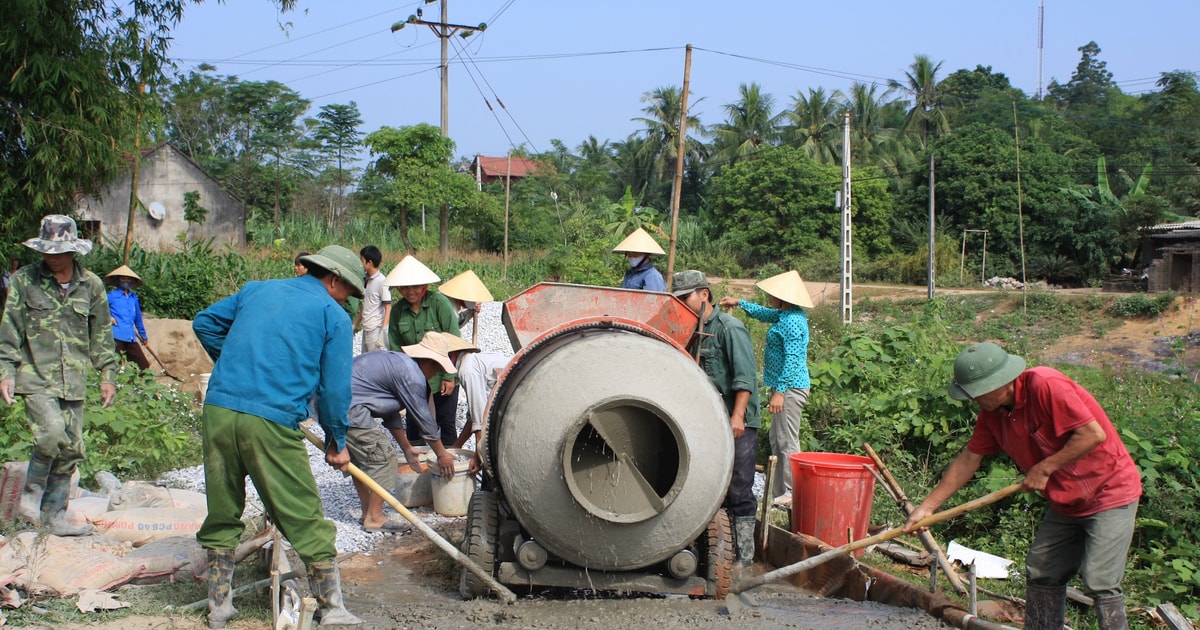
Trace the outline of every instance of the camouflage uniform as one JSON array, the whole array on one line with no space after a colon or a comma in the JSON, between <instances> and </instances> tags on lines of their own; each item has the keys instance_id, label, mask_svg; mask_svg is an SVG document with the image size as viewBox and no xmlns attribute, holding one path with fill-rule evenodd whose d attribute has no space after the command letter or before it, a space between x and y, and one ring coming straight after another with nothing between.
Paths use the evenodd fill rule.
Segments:
<instances>
[{"instance_id":1,"label":"camouflage uniform","mask_svg":"<svg viewBox=\"0 0 1200 630\"><path fill-rule=\"evenodd\" d=\"M54 521L66 508L69 479L84 456L82 425L88 365L100 370L102 383L113 384L118 358L114 350L105 287L99 277L72 261L73 269L69 286L63 290L46 262L29 265L13 273L9 301L0 324L0 382L14 380L13 392L23 396L33 436L32 455L26 481L26 491L34 505L22 507L22 514L31 520L36 517L40 497L41 521ZM59 241L43 241L34 243L46 250ZM52 234L43 223L43 237ZM84 247L76 245L76 251L85 251ZM73 238L73 220L70 225Z\"/></svg>"}]
</instances>

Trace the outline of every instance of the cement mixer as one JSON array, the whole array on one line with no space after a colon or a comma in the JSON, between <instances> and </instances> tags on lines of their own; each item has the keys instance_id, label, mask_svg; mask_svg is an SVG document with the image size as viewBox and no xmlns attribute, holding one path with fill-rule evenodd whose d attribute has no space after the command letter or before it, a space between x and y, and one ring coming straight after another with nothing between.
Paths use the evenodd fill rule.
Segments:
<instances>
[{"instance_id":1,"label":"cement mixer","mask_svg":"<svg viewBox=\"0 0 1200 630\"><path fill-rule=\"evenodd\" d=\"M516 353L492 394L479 450L484 464L485 482L469 501L464 552L503 584L724 597L730 590L735 552L729 518L721 507L731 475L733 442L723 401L686 347L697 332L698 317L670 294L542 282L504 302L503 320ZM464 570L459 590L465 599L488 595L490 588L477 577Z\"/></svg>"}]
</instances>

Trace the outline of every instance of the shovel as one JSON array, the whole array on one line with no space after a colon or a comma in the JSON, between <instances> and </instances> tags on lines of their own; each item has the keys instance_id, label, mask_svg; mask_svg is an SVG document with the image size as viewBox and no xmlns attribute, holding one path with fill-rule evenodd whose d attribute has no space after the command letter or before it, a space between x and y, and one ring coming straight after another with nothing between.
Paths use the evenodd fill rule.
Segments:
<instances>
[{"instance_id":1,"label":"shovel","mask_svg":"<svg viewBox=\"0 0 1200 630\"><path fill-rule=\"evenodd\" d=\"M181 378L175 376L169 373L165 365L154 351L149 346L147 341L139 334L134 336L138 343L146 352L150 354L159 365L162 370L162 374L179 382L184 382Z\"/></svg>"},{"instance_id":2,"label":"shovel","mask_svg":"<svg viewBox=\"0 0 1200 630\"><path fill-rule=\"evenodd\" d=\"M820 554L736 584L732 589L732 593L740 593L779 579L794 575L825 563L860 549L892 539L904 534L903 527L896 527L867 538L857 540ZM982 497L947 510L933 514L917 522L916 528L929 526L994 503L1019 491L1022 484L1016 483Z\"/></svg>"},{"instance_id":3,"label":"shovel","mask_svg":"<svg viewBox=\"0 0 1200 630\"><path fill-rule=\"evenodd\" d=\"M489 585L503 603L512 604L517 600L516 595L500 583L488 572L483 569L408 509L391 494L351 462L347 470L353 477L379 496L413 525L430 540L466 569ZM325 445L306 425L299 426L307 439L324 452Z\"/></svg>"}]
</instances>

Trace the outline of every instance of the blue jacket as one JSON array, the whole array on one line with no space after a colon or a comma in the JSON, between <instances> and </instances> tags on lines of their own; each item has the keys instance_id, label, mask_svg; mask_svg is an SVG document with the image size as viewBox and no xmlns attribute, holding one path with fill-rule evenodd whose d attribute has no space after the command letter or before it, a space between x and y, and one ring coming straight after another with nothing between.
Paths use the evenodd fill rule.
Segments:
<instances>
[{"instance_id":1,"label":"blue jacket","mask_svg":"<svg viewBox=\"0 0 1200 630\"><path fill-rule=\"evenodd\" d=\"M215 363L204 403L260 417L295 430L308 416L308 401L317 394L319 422L326 432L326 444L336 444L339 451L345 447L352 364L352 334L350 318L317 278L307 275L301 277L247 283L239 292L216 303L196 316L192 330Z\"/></svg>"},{"instance_id":2,"label":"blue jacket","mask_svg":"<svg viewBox=\"0 0 1200 630\"><path fill-rule=\"evenodd\" d=\"M654 267L652 262L648 259L637 267L628 269L625 273L621 288L663 292L667 291L665 281L661 273Z\"/></svg>"},{"instance_id":3,"label":"blue jacket","mask_svg":"<svg viewBox=\"0 0 1200 630\"><path fill-rule=\"evenodd\" d=\"M113 336L116 341L131 342L135 341L134 331L135 327L143 340L148 339L144 326L140 300L135 292L126 292L118 288L114 288L108 292L107 296L110 315L115 322L113 326Z\"/></svg>"}]
</instances>

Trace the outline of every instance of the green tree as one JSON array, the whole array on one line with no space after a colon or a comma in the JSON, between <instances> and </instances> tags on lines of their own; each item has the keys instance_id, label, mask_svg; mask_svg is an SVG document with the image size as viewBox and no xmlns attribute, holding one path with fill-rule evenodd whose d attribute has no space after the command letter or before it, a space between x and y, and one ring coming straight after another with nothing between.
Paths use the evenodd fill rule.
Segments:
<instances>
[{"instance_id":1,"label":"green tree","mask_svg":"<svg viewBox=\"0 0 1200 630\"><path fill-rule=\"evenodd\" d=\"M900 176L910 170L914 155L901 136L905 113L902 101L890 100L891 89L878 94L879 85L856 82L851 87L850 94L846 104L851 113L851 131L852 159L854 163L873 165L885 174L896 189L901 190L906 180Z\"/></svg>"},{"instance_id":2,"label":"green tree","mask_svg":"<svg viewBox=\"0 0 1200 630\"><path fill-rule=\"evenodd\" d=\"M1065 108L1089 107L1102 110L1110 90L1115 87L1112 73L1106 69L1106 62L1099 60L1101 49L1094 40L1077 49L1081 54L1081 59L1070 79L1065 85L1052 80L1047 89L1048 96L1060 103Z\"/></svg>"},{"instance_id":3,"label":"green tree","mask_svg":"<svg viewBox=\"0 0 1200 630\"><path fill-rule=\"evenodd\" d=\"M988 229L988 274L1021 278L1021 233L1019 220L1024 219L1025 262L1059 255L1077 267L1081 281L1102 277L1121 256L1122 243L1111 213L1080 204L1062 191L1072 185L1072 177L1085 163L1061 154L1042 143L1021 144L1021 186L1018 192L1015 142L1011 131L976 123L939 139L933 147L938 156L935 206L940 217L948 220L951 235L966 229ZM928 211L928 174L918 170L908 191L902 194L897 204L896 223L924 221Z\"/></svg>"},{"instance_id":4,"label":"green tree","mask_svg":"<svg viewBox=\"0 0 1200 630\"><path fill-rule=\"evenodd\" d=\"M391 216L401 230L403 240L410 253L415 253L408 231L408 216L423 206L432 208L447 204L458 211L476 211L485 207L486 202L479 198L473 178L468 175L454 172L448 164L454 149L453 141L441 135L439 128L426 124L398 128L384 127L368 135L364 141L374 159L367 168L368 189L374 192L374 200L383 216Z\"/></svg>"},{"instance_id":5,"label":"green tree","mask_svg":"<svg viewBox=\"0 0 1200 630\"><path fill-rule=\"evenodd\" d=\"M819 164L807 156L801 148L785 146L759 152L754 159L741 161L724 169L714 177L710 187L714 232L728 238L731 246L745 255L744 262L752 265L770 261L782 263L801 258L826 244L839 245L841 237L841 212L833 206L834 196L841 186L841 166ZM860 252L879 253L891 249L888 234L891 202L887 195L886 184L873 169L857 172L853 199L855 242Z\"/></svg>"},{"instance_id":6,"label":"green tree","mask_svg":"<svg viewBox=\"0 0 1200 630\"><path fill-rule=\"evenodd\" d=\"M727 116L725 122L713 126L711 133L713 137L713 158L724 164L731 164L741 158L749 156L762 149L774 146L779 137L778 116L774 112L774 99L771 95L762 93L761 88L757 83L739 85L739 101L722 106Z\"/></svg>"},{"instance_id":7,"label":"green tree","mask_svg":"<svg viewBox=\"0 0 1200 630\"><path fill-rule=\"evenodd\" d=\"M642 142L637 145L637 165L644 168L644 181L628 185L641 192L647 202L664 207L669 204L669 195L677 161L680 133L679 127L682 111L682 89L672 86L658 88L643 95L641 101L647 105L642 110L647 116L631 119L644 125L644 129L637 133ZM688 136L685 140L685 160L695 157L701 149L700 142ZM690 133L701 133L704 129L694 113L688 116L687 128ZM689 100L689 109L694 107L704 99Z\"/></svg>"},{"instance_id":8,"label":"green tree","mask_svg":"<svg viewBox=\"0 0 1200 630\"><path fill-rule=\"evenodd\" d=\"M928 146L929 136L936 133L944 133L949 131L949 124L944 110L943 95L937 75L943 62L934 63L927 55L917 55L905 74L905 81L889 80L889 88L905 93L910 99L911 108L908 110L902 130L908 133L916 133L922 147Z\"/></svg>"},{"instance_id":9,"label":"green tree","mask_svg":"<svg viewBox=\"0 0 1200 630\"><path fill-rule=\"evenodd\" d=\"M345 162L353 160L361 150L363 134L358 129L363 122L355 101L348 104L333 104L322 106L313 135L320 144L321 153L336 166L334 182L337 197L329 204L326 220L328 226L332 227L335 218L344 213L343 203L345 190L351 176L345 168Z\"/></svg>"},{"instance_id":10,"label":"green tree","mask_svg":"<svg viewBox=\"0 0 1200 630\"><path fill-rule=\"evenodd\" d=\"M29 0L0 3L0 125L0 207L4 208L0 222L0 230L7 234L27 233L46 211L62 212L71 207L72 196L80 191L92 193L128 165L121 157L131 149L138 94L134 89L143 77L153 86L166 59L170 28L176 24L183 6L182 1L138 2L124 9L103 0Z\"/></svg>"},{"instance_id":11,"label":"green tree","mask_svg":"<svg viewBox=\"0 0 1200 630\"><path fill-rule=\"evenodd\" d=\"M827 94L824 88L808 88L808 96L800 93L792 97L792 108L784 111L781 116L786 122L781 131L783 142L789 145L801 147L809 157L820 163L830 164L840 161L840 146L842 142L841 113L847 108L842 93L836 90Z\"/></svg>"}]
</instances>

